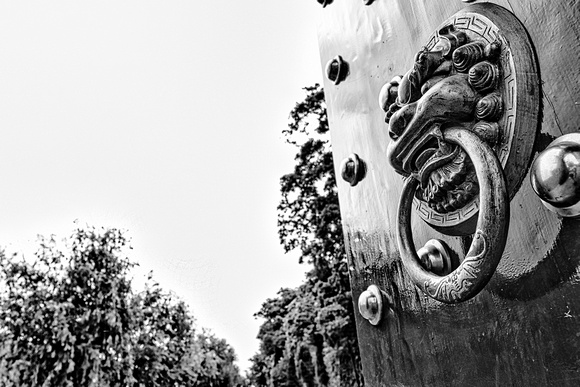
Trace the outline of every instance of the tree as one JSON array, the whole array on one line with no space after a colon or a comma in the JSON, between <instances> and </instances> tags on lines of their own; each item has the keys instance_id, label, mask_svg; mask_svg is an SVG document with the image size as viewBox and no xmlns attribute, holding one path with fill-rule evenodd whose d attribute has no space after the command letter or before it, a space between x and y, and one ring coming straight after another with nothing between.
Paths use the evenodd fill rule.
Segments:
<instances>
[{"instance_id":1,"label":"tree","mask_svg":"<svg viewBox=\"0 0 580 387\"><path fill-rule=\"evenodd\" d=\"M185 304L170 293L163 292L157 284L150 282L143 292L134 294L128 275L134 265L122 253L128 242L120 231L113 229L97 231L93 228L76 230L69 240L66 251L60 248L54 238L40 238L40 247L33 261L29 262L16 255L9 257L0 251L0 385L5 386L215 386L238 386L242 381L234 364L235 356L230 346L206 332L196 333L194 320Z\"/></svg>"},{"instance_id":2,"label":"tree","mask_svg":"<svg viewBox=\"0 0 580 387\"><path fill-rule=\"evenodd\" d=\"M332 155L328 135L329 130L323 89L319 84L306 88L306 98L297 104L291 112L288 128L282 132L288 143L298 147L294 171L281 178L281 201L278 207L278 225L280 241L286 252L296 249L300 251L300 262L313 265L304 283L296 289L282 289L276 298L267 300L256 316L264 319L258 337L261 342L260 351L254 356L250 376L255 386L363 386L363 382L351 295L347 261L344 245Z\"/></svg>"},{"instance_id":3,"label":"tree","mask_svg":"<svg viewBox=\"0 0 580 387\"><path fill-rule=\"evenodd\" d=\"M208 331L204 330L196 336L196 351L191 351L190 354L195 360L193 363L197 365L197 369L201 371L196 375L196 386L220 387L241 386L244 382L240 376L238 367L234 363L236 356L231 346L224 340L216 337Z\"/></svg>"}]
</instances>

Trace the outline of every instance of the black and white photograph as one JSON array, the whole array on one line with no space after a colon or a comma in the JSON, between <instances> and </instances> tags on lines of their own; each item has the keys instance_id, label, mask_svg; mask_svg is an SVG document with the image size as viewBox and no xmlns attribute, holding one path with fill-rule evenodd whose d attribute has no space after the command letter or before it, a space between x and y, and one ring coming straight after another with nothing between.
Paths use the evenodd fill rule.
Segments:
<instances>
[{"instance_id":1,"label":"black and white photograph","mask_svg":"<svg viewBox=\"0 0 580 387\"><path fill-rule=\"evenodd\" d=\"M0 1L0 387L365 387L580 386L580 0L254 0L244 1L156 0Z\"/></svg>"}]
</instances>

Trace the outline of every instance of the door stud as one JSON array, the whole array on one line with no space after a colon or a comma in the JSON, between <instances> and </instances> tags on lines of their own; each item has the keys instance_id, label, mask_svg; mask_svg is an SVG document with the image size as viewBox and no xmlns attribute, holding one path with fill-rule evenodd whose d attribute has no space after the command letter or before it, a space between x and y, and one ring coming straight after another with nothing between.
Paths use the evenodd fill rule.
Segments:
<instances>
[{"instance_id":1,"label":"door stud","mask_svg":"<svg viewBox=\"0 0 580 387\"><path fill-rule=\"evenodd\" d=\"M363 291L359 297L358 301L358 305L359 311L362 317L369 321L373 325L377 325L381 321L383 312L383 296L381 290L375 285L370 285L367 290Z\"/></svg>"}]
</instances>

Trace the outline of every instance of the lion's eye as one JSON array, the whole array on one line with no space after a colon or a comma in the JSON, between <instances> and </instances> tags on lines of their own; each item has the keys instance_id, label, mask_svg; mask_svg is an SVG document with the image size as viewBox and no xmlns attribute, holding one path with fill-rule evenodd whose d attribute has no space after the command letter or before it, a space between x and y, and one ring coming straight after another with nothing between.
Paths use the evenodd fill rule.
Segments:
<instances>
[{"instance_id":1,"label":"lion's eye","mask_svg":"<svg viewBox=\"0 0 580 387\"><path fill-rule=\"evenodd\" d=\"M404 116L400 115L395 118L395 120L391 119L391 123L389 126L389 136L394 140L398 139L403 132L404 132L406 125L406 120Z\"/></svg>"},{"instance_id":2,"label":"lion's eye","mask_svg":"<svg viewBox=\"0 0 580 387\"><path fill-rule=\"evenodd\" d=\"M413 119L416 107L416 104L411 104L400 107L401 106L394 106L395 110L396 109L389 121L389 136L393 139L397 139L402 136Z\"/></svg>"}]
</instances>

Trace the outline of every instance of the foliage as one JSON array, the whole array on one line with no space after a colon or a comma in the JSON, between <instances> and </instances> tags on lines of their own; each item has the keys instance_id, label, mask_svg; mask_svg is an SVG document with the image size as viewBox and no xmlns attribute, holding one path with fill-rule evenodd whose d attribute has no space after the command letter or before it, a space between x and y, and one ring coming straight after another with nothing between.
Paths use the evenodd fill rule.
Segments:
<instances>
[{"instance_id":1,"label":"foliage","mask_svg":"<svg viewBox=\"0 0 580 387\"><path fill-rule=\"evenodd\" d=\"M69 240L65 253L53 238L40 240L40 247L34 260L30 262L16 256L8 257L0 251L0 385L5 386L209 386L234 386L242 383L234 364L235 356L228 344L204 331L196 333L194 320L184 303L171 294L163 292L151 279L143 292L134 295L128 275L134 265L121 253L128 242L120 231L114 229L98 231L91 228L77 230Z\"/></svg>"},{"instance_id":2,"label":"foliage","mask_svg":"<svg viewBox=\"0 0 580 387\"><path fill-rule=\"evenodd\" d=\"M323 89L319 84L305 88L306 96L291 112L288 129L282 131L288 143L298 147L294 172L281 177L281 201L278 207L278 224L280 241L286 252L296 249L300 250L300 262L307 262L313 266L304 283L296 289L282 289L276 298L268 299L256 315L264 320L257 337L261 342L259 351L253 358L249 376L255 386L363 386L363 381L355 325L353 305L351 299L347 260L344 245L332 155L328 135L329 130Z\"/></svg>"}]
</instances>

